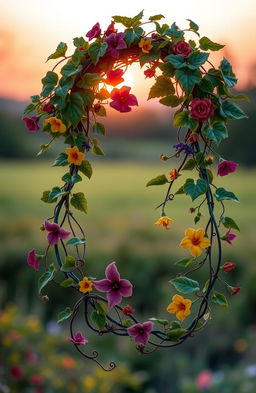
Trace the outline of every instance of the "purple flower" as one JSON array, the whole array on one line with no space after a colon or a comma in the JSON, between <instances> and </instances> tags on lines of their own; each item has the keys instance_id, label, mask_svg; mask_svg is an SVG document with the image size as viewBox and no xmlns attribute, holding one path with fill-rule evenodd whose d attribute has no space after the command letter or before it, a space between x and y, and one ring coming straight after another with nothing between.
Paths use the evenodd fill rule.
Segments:
<instances>
[{"instance_id":1,"label":"purple flower","mask_svg":"<svg viewBox=\"0 0 256 393\"><path fill-rule=\"evenodd\" d=\"M193 154L193 150L190 146L186 144L180 143L181 144L176 144L172 146L177 150L175 151L179 151L184 150L184 153L189 154L187 155Z\"/></svg>"},{"instance_id":2,"label":"purple flower","mask_svg":"<svg viewBox=\"0 0 256 393\"><path fill-rule=\"evenodd\" d=\"M231 228L229 228L229 229L226 233L222 238L222 240L226 241L231 245L232 245L232 241L238 236L236 234L232 234L231 232Z\"/></svg>"},{"instance_id":3,"label":"purple flower","mask_svg":"<svg viewBox=\"0 0 256 393\"><path fill-rule=\"evenodd\" d=\"M88 340L86 339L85 338L81 333L82 332L77 332L73 338L71 337L68 338L69 341L76 345L84 345L88 343Z\"/></svg>"},{"instance_id":4,"label":"purple flower","mask_svg":"<svg viewBox=\"0 0 256 393\"><path fill-rule=\"evenodd\" d=\"M39 264L40 260L37 256L35 252L35 249L33 249L28 252L27 261L28 265L33 267L34 269L38 271L39 269Z\"/></svg>"},{"instance_id":5,"label":"purple flower","mask_svg":"<svg viewBox=\"0 0 256 393\"><path fill-rule=\"evenodd\" d=\"M154 325L153 322L149 321L141 324L136 324L128 328L127 331L130 336L135 338L135 342L138 344L141 344L146 345L149 339L149 335L152 330Z\"/></svg>"},{"instance_id":6,"label":"purple flower","mask_svg":"<svg viewBox=\"0 0 256 393\"><path fill-rule=\"evenodd\" d=\"M66 239L71 233L65 230L55 223L50 223L49 221L45 220L44 224L44 228L49 232L47 237L49 245L56 245L60 239Z\"/></svg>"},{"instance_id":7,"label":"purple flower","mask_svg":"<svg viewBox=\"0 0 256 393\"><path fill-rule=\"evenodd\" d=\"M233 172L237 170L238 164L232 161L223 160L218 166L218 168L217 175L222 176L228 175L228 174Z\"/></svg>"},{"instance_id":8,"label":"purple flower","mask_svg":"<svg viewBox=\"0 0 256 393\"><path fill-rule=\"evenodd\" d=\"M93 39L94 38L95 38L101 34L101 29L99 23L96 23L92 28L92 29L87 32L86 37L89 38L89 41Z\"/></svg>"},{"instance_id":9,"label":"purple flower","mask_svg":"<svg viewBox=\"0 0 256 393\"><path fill-rule=\"evenodd\" d=\"M24 117L23 120L25 122L26 128L30 131L35 131L39 130L39 126L38 123L39 119L37 117L33 116L34 117Z\"/></svg>"},{"instance_id":10,"label":"purple flower","mask_svg":"<svg viewBox=\"0 0 256 393\"><path fill-rule=\"evenodd\" d=\"M127 48L126 42L124 41L125 33L121 32L119 33L113 33L108 36L105 40L106 41L108 45L108 50L106 51L110 52L111 56L115 58L119 58L119 50Z\"/></svg>"},{"instance_id":11,"label":"purple flower","mask_svg":"<svg viewBox=\"0 0 256 393\"><path fill-rule=\"evenodd\" d=\"M121 279L118 270L117 270L115 262L108 265L105 271L106 278L98 281L93 281L95 288L99 291L107 293L107 297L109 308L111 308L120 303L123 297L128 297L132 295L133 287L129 280Z\"/></svg>"},{"instance_id":12,"label":"purple flower","mask_svg":"<svg viewBox=\"0 0 256 393\"><path fill-rule=\"evenodd\" d=\"M111 95L112 102L110 102L110 106L115 109L121 112L121 113L130 112L131 110L130 106L134 106L139 104L135 95L129 93L131 89L131 88L127 86L123 86L123 87L119 89L115 88L112 90Z\"/></svg>"}]
</instances>

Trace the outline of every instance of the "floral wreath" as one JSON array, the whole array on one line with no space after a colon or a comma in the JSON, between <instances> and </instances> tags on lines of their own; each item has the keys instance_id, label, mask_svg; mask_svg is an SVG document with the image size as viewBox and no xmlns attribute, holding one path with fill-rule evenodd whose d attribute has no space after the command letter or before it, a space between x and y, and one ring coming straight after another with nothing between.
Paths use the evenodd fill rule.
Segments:
<instances>
[{"instance_id":1,"label":"floral wreath","mask_svg":"<svg viewBox=\"0 0 256 393\"><path fill-rule=\"evenodd\" d=\"M70 341L83 356L96 362L105 370L111 370L117 366L112 361L107 368L101 366L96 350L89 356L83 349L88 342L82 332L75 330L74 323L78 315L84 315L86 327L101 335L110 333L120 336L129 336L134 340L139 353L148 354L159 348L170 348L182 343L207 324L210 316L210 303L228 306L226 297L215 289L217 281L222 282L233 296L240 291L240 287L230 285L220 277L220 272L229 272L235 268L235 263L222 261L222 241L231 244L237 235L231 231L240 229L233 219L225 215L224 203L228 200L239 202L235 194L227 189L213 185L213 172L210 168L214 161L219 161L216 175L223 176L236 171L238 163L222 159L215 150L214 144L219 145L222 140L228 137L227 120L246 118L246 114L231 100L247 98L243 95L236 95L230 90L237 82L230 63L224 58L216 69L209 60L209 51L216 51L224 47L204 36L200 38L198 25L189 19L189 28L182 30L174 23L170 26L159 22L164 15L152 15L147 22L142 23L143 11L134 17L114 16L106 31L102 32L100 25L96 23L86 35L88 42L82 37L73 38L75 50L72 56L66 56L67 45L61 41L54 53L46 60L60 59L42 80L43 88L41 94L32 96L32 102L25 110L23 119L29 132L40 130L39 122L42 118L42 132L50 136L49 143L42 145L38 155L48 150L53 142L63 139L69 147L58 155L52 166L67 166L68 170L62 177L62 184L42 193L42 202L55 203L54 215L45 221L41 229L47 232L48 246L44 255L38 255L34 249L28 252L27 263L36 270L45 270L39 279L39 293L43 301L49 298L41 293L47 284L55 279L57 272L63 272L65 279L58 284L62 287L72 287L79 298L72 309L68 307L58 315L58 323L70 318ZM91 154L104 155L96 134L105 135L105 127L97 118L106 116L107 105L122 113L131 111L131 107L138 105L137 97L130 93L131 88L127 86L116 88L124 80L123 76L128 67L135 62L139 62L146 78L154 78L154 83L150 90L148 99L157 98L162 105L178 108L173 119L174 126L178 127L177 140L170 155L161 155L160 159L166 161L174 157L182 159L180 165L170 171L168 177L164 173L147 182L147 186L167 184L167 190L162 202L157 206L161 211L161 216L154 224L167 229L173 220L166 215L166 207L180 194L186 194L194 201L201 196L198 206L189 208L193 215L195 226L201 219L201 207L207 205L208 215L204 229L187 228L179 246L191 255L175 263L185 271L168 281L181 294L175 294L166 309L168 313L177 315L175 320L152 318L142 323L138 321L131 305L120 306L122 299L132 295L133 287L129 280L121 278L115 262L110 263L106 268L105 278L98 280L85 275L86 240L84 231L72 210L87 213L87 203L83 192L73 192L74 185L82 181L82 174L91 179L92 168L89 158ZM189 276L205 266L209 269L208 279L203 286ZM173 191L178 177L194 169L197 179L189 177L180 188ZM54 248L57 264L48 264L48 250ZM185 40L186 31L195 33L199 41ZM188 326L183 326L183 321L193 310L194 317ZM221 206L221 212L216 219L214 210L216 202ZM154 30L147 34L143 27L148 24L154 25ZM124 26L124 31L117 31L116 22ZM55 68L64 63L58 75ZM35 111L34 116L28 117L28 113ZM221 234L224 226L226 232Z\"/></svg>"}]
</instances>

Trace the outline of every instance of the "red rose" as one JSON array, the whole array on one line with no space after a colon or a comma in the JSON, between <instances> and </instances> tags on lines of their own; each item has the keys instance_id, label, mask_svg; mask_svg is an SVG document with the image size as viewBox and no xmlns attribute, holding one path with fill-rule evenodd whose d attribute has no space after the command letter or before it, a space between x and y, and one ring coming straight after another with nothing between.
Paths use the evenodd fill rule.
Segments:
<instances>
[{"instance_id":1,"label":"red rose","mask_svg":"<svg viewBox=\"0 0 256 393\"><path fill-rule=\"evenodd\" d=\"M191 46L190 48L189 44L184 41L179 41L172 45L172 47L173 53L178 55L182 55L185 57L183 58L187 58L192 51Z\"/></svg>"},{"instance_id":2,"label":"red rose","mask_svg":"<svg viewBox=\"0 0 256 393\"><path fill-rule=\"evenodd\" d=\"M129 305L125 305L127 306L123 307L122 311L124 315L129 316L133 314L135 310Z\"/></svg>"},{"instance_id":3,"label":"red rose","mask_svg":"<svg viewBox=\"0 0 256 393\"><path fill-rule=\"evenodd\" d=\"M209 119L214 113L214 107L211 100L206 98L204 99L194 98L191 103L191 106L190 117L201 121L205 121Z\"/></svg>"}]
</instances>

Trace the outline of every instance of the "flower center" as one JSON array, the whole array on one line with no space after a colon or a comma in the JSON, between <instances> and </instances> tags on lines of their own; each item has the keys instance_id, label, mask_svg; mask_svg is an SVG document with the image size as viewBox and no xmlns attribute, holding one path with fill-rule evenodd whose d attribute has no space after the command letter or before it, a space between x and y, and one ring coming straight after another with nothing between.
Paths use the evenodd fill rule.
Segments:
<instances>
[{"instance_id":1,"label":"flower center","mask_svg":"<svg viewBox=\"0 0 256 393\"><path fill-rule=\"evenodd\" d=\"M112 285L112 289L117 290L121 289L120 288L120 284L118 282L114 282Z\"/></svg>"},{"instance_id":2,"label":"flower center","mask_svg":"<svg viewBox=\"0 0 256 393\"><path fill-rule=\"evenodd\" d=\"M143 328L139 328L141 329L138 329L138 333L141 335L145 334L144 333L144 329Z\"/></svg>"},{"instance_id":3,"label":"flower center","mask_svg":"<svg viewBox=\"0 0 256 393\"><path fill-rule=\"evenodd\" d=\"M186 308L185 304L181 303L179 303L178 306L179 310L182 311L186 309Z\"/></svg>"},{"instance_id":4,"label":"flower center","mask_svg":"<svg viewBox=\"0 0 256 393\"><path fill-rule=\"evenodd\" d=\"M78 159L78 154L76 152L72 154L73 159Z\"/></svg>"},{"instance_id":5,"label":"flower center","mask_svg":"<svg viewBox=\"0 0 256 393\"><path fill-rule=\"evenodd\" d=\"M200 243L200 239L198 238L193 238L192 243L194 246L198 246Z\"/></svg>"}]
</instances>

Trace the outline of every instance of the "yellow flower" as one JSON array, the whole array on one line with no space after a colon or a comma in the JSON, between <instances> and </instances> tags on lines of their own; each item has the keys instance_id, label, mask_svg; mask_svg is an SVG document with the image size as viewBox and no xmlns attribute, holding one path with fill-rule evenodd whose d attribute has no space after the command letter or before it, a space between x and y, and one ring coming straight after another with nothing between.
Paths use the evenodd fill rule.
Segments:
<instances>
[{"instance_id":1,"label":"yellow flower","mask_svg":"<svg viewBox=\"0 0 256 393\"><path fill-rule=\"evenodd\" d=\"M151 43L151 39L144 39L142 38L139 43L139 47L141 48L143 53L149 53L149 52L153 47L153 45Z\"/></svg>"},{"instance_id":2,"label":"yellow flower","mask_svg":"<svg viewBox=\"0 0 256 393\"><path fill-rule=\"evenodd\" d=\"M82 151L81 153L75 145L74 147L65 149L67 154L68 154L68 158L67 159L70 164L74 164L78 166L80 166L81 165L83 160L85 156L85 155Z\"/></svg>"},{"instance_id":3,"label":"yellow flower","mask_svg":"<svg viewBox=\"0 0 256 393\"><path fill-rule=\"evenodd\" d=\"M55 117L50 117L44 121L44 126L47 126L45 125L50 124L51 127L51 131L54 132L65 133L66 131L66 127L61 120Z\"/></svg>"},{"instance_id":4,"label":"yellow flower","mask_svg":"<svg viewBox=\"0 0 256 393\"><path fill-rule=\"evenodd\" d=\"M167 310L169 313L173 313L176 314L176 318L181 321L182 321L190 314L190 310L192 302L190 299L185 299L181 296L176 294L172 298L172 302L168 305Z\"/></svg>"},{"instance_id":5,"label":"yellow flower","mask_svg":"<svg viewBox=\"0 0 256 393\"><path fill-rule=\"evenodd\" d=\"M89 280L88 277L84 277L83 280L78 283L78 284L80 288L80 292L85 293L92 291L92 287L93 285L92 281Z\"/></svg>"},{"instance_id":6,"label":"yellow flower","mask_svg":"<svg viewBox=\"0 0 256 393\"><path fill-rule=\"evenodd\" d=\"M161 226L161 225L167 229L168 229L169 223L174 222L174 220L166 216L162 216L160 219L155 222L155 225L160 226Z\"/></svg>"},{"instance_id":7,"label":"yellow flower","mask_svg":"<svg viewBox=\"0 0 256 393\"><path fill-rule=\"evenodd\" d=\"M195 257L196 257L200 256L204 248L208 248L211 244L209 239L206 237L204 237L205 231L204 229L200 229L196 230L191 228L187 228L189 229L186 229L185 234L186 237L182 239L180 245L182 248L189 249L190 253Z\"/></svg>"},{"instance_id":8,"label":"yellow flower","mask_svg":"<svg viewBox=\"0 0 256 393\"><path fill-rule=\"evenodd\" d=\"M95 378L92 377L92 376L88 376L83 379L83 385L85 389L90 391L91 390L96 386L96 382Z\"/></svg>"}]
</instances>

